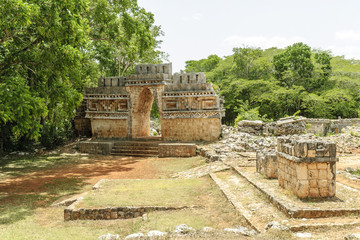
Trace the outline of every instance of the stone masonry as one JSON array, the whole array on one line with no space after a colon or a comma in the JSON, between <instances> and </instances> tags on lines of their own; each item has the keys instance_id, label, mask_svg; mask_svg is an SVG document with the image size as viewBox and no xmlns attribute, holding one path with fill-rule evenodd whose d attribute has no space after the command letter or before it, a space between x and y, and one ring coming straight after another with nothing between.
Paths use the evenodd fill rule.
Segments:
<instances>
[{"instance_id":1,"label":"stone masonry","mask_svg":"<svg viewBox=\"0 0 360 240\"><path fill-rule=\"evenodd\" d=\"M264 176L269 179L276 179L277 177L278 166L277 161L277 155L275 151L257 151L256 154L256 171Z\"/></svg>"},{"instance_id":2,"label":"stone masonry","mask_svg":"<svg viewBox=\"0 0 360 240\"><path fill-rule=\"evenodd\" d=\"M307 198L321 198L334 197L336 193L336 164L337 160L336 155L336 144L319 140L307 139L301 139L298 137L292 136L294 137L279 137L278 140L277 152L278 170L278 181L280 186L291 191L298 197L302 199Z\"/></svg>"},{"instance_id":3,"label":"stone masonry","mask_svg":"<svg viewBox=\"0 0 360 240\"><path fill-rule=\"evenodd\" d=\"M221 135L221 119L224 115L223 102L215 92L211 84L206 82L205 73L196 73L172 74L172 64L168 64L144 64L135 66L136 74L124 77L100 77L97 88L89 88L85 89L86 111L85 119L90 119L92 136L98 138L132 139L150 136L150 112L154 100L158 106L161 124L162 140L169 141L214 141Z\"/></svg>"}]
</instances>

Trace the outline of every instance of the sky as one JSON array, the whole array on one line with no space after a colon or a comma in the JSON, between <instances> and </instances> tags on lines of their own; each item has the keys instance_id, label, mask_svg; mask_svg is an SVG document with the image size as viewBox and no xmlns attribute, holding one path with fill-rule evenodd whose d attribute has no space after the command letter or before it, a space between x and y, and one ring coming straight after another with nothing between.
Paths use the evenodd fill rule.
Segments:
<instances>
[{"instance_id":1,"label":"sky","mask_svg":"<svg viewBox=\"0 0 360 240\"><path fill-rule=\"evenodd\" d=\"M166 36L161 37L162 42L161 50L169 54L169 60L173 66L173 73L185 68L185 60L197 60L205 58L212 54L216 54L221 57L231 55L233 47L241 47L245 46L265 48L276 47L283 48L297 42L303 42L316 49L329 50L335 55L343 55L347 58L360 59L360 0L355 0L138 0L138 4L154 14L156 25L160 25Z\"/></svg>"}]
</instances>

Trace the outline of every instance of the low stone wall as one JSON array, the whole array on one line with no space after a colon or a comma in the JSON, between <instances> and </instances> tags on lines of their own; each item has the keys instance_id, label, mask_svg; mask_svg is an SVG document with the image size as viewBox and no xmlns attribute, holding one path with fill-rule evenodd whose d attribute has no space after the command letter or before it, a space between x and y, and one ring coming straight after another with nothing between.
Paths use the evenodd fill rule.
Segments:
<instances>
[{"instance_id":1,"label":"low stone wall","mask_svg":"<svg viewBox=\"0 0 360 240\"><path fill-rule=\"evenodd\" d=\"M160 207L147 206L143 207L120 207L93 209L80 209L76 210L72 209L64 209L64 221L79 220L104 220L123 219L127 219L139 217L143 216L146 213L154 211L164 211L184 209L189 207Z\"/></svg>"},{"instance_id":2,"label":"low stone wall","mask_svg":"<svg viewBox=\"0 0 360 240\"><path fill-rule=\"evenodd\" d=\"M278 174L277 175L278 168L277 159L277 155L275 151L268 152L258 151L256 153L256 171L264 176L269 179L276 179Z\"/></svg>"},{"instance_id":3,"label":"low stone wall","mask_svg":"<svg viewBox=\"0 0 360 240\"><path fill-rule=\"evenodd\" d=\"M92 154L100 154L107 155L111 154L112 148L114 144L114 142L109 142L111 141L106 142L96 141L81 141L83 142L79 142L78 147L80 151L80 152Z\"/></svg>"},{"instance_id":4,"label":"low stone wall","mask_svg":"<svg viewBox=\"0 0 360 240\"><path fill-rule=\"evenodd\" d=\"M360 118L344 119L312 119L308 118L310 119L306 119L306 121L309 127L307 130L307 132L316 134L325 135L328 133L341 133L341 130L346 127L356 125L360 125Z\"/></svg>"},{"instance_id":5,"label":"low stone wall","mask_svg":"<svg viewBox=\"0 0 360 240\"><path fill-rule=\"evenodd\" d=\"M280 186L293 192L298 198L323 198L335 196L336 190L336 144L318 140L306 139L298 139L294 137L279 137L278 140L277 154L278 166L278 180Z\"/></svg>"},{"instance_id":6,"label":"low stone wall","mask_svg":"<svg viewBox=\"0 0 360 240\"><path fill-rule=\"evenodd\" d=\"M196 156L196 150L197 148L195 144L191 143L162 143L160 144L159 145L159 157L189 157Z\"/></svg>"}]
</instances>

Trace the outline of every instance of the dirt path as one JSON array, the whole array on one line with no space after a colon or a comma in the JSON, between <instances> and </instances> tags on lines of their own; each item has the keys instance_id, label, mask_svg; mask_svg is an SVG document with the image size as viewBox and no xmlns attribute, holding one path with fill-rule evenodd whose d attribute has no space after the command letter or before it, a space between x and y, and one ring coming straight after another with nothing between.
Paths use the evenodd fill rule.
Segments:
<instances>
[{"instance_id":1,"label":"dirt path","mask_svg":"<svg viewBox=\"0 0 360 240\"><path fill-rule=\"evenodd\" d=\"M8 194L33 193L41 192L42 187L46 184L53 182L59 179L74 178L82 178L85 183L93 185L94 184L101 179L114 179L121 178L126 179L149 178L156 178L157 174L157 171L151 162L158 161L158 158L144 158L126 157L102 156L86 163L78 164L74 164L56 167L49 170L42 171L38 171L19 177L10 178L0 182L0 192Z\"/></svg>"}]
</instances>

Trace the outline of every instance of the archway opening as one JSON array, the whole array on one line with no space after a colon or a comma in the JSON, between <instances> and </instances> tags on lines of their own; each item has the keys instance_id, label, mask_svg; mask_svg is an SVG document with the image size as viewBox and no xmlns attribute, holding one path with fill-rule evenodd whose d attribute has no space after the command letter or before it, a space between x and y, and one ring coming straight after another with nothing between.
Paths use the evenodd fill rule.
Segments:
<instances>
[{"instance_id":1,"label":"archway opening","mask_svg":"<svg viewBox=\"0 0 360 240\"><path fill-rule=\"evenodd\" d=\"M150 136L161 136L161 130L160 113L158 105L156 100L154 100L152 106L150 113Z\"/></svg>"},{"instance_id":2,"label":"archway opening","mask_svg":"<svg viewBox=\"0 0 360 240\"><path fill-rule=\"evenodd\" d=\"M160 115L155 113L158 111L157 108L156 101L154 101L154 97L152 93L149 88L145 87L140 91L136 101L135 108L134 106L132 117L132 138L146 137L155 136L159 136L159 134L156 134L152 125L157 125L157 123L151 125L151 116L153 115L155 121L157 115L160 119ZM160 120L158 125L160 129Z\"/></svg>"}]
</instances>

